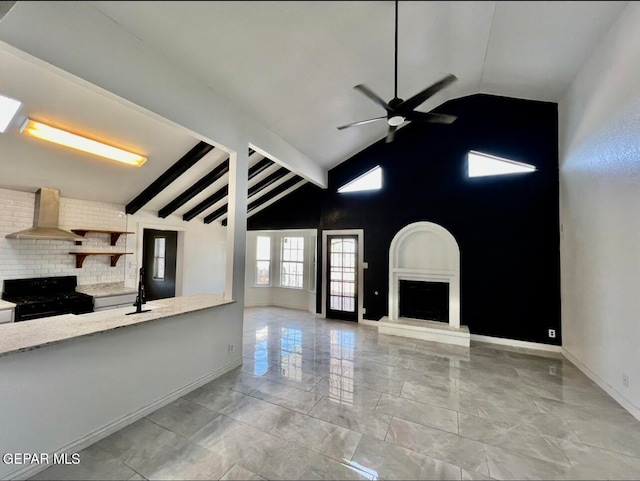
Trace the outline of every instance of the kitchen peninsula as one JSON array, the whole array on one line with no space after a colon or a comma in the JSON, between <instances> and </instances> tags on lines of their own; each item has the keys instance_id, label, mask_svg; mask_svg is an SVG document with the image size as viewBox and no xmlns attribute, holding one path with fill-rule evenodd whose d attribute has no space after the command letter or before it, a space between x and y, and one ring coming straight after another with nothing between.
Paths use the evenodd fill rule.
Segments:
<instances>
[{"instance_id":1,"label":"kitchen peninsula","mask_svg":"<svg viewBox=\"0 0 640 481\"><path fill-rule=\"evenodd\" d=\"M241 350L229 347L242 345L242 323L236 322L235 303L215 294L199 294L151 301L145 306L151 310L142 314L126 315L136 309L132 306L76 315L71 314L0 325L0 383L3 393L0 403L0 409L3 414L3 428L0 434L0 452L71 453L78 451L232 369L242 364ZM43 467L0 465L0 478L27 478L38 472Z\"/></svg>"},{"instance_id":2,"label":"kitchen peninsula","mask_svg":"<svg viewBox=\"0 0 640 481\"><path fill-rule=\"evenodd\" d=\"M51 344L70 340L156 320L185 314L227 304L234 302L224 300L221 296L213 294L198 295L157 300L150 303L145 307L150 311L133 316L126 314L135 311L134 306L76 315L70 314L42 318L20 323L8 323L0 326L0 356L10 353L34 349Z\"/></svg>"}]
</instances>

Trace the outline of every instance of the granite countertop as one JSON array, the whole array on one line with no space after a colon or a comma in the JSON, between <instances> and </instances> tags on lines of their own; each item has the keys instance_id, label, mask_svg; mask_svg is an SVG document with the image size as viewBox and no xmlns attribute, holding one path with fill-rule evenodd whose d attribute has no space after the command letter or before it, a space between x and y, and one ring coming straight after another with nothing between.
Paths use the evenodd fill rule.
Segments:
<instances>
[{"instance_id":1,"label":"granite countertop","mask_svg":"<svg viewBox=\"0 0 640 481\"><path fill-rule=\"evenodd\" d=\"M11 309L15 307L16 305L17 304L6 301L0 299L0 310Z\"/></svg>"},{"instance_id":2,"label":"granite countertop","mask_svg":"<svg viewBox=\"0 0 640 481\"><path fill-rule=\"evenodd\" d=\"M113 283L107 283L87 285L80 285L76 287L76 291L90 295L94 297L105 297L126 294L137 293L137 288L124 287L124 282L117 282Z\"/></svg>"},{"instance_id":3,"label":"granite countertop","mask_svg":"<svg viewBox=\"0 0 640 481\"><path fill-rule=\"evenodd\" d=\"M15 352L26 351L67 340L109 331L128 326L140 324L151 321L228 304L236 301L225 300L221 295L211 294L200 294L189 296L177 297L153 301L143 305L143 309L152 309L148 312L130 316L125 313L134 311L134 307L129 307L77 315L69 314L20 322L0 324L0 356Z\"/></svg>"}]
</instances>

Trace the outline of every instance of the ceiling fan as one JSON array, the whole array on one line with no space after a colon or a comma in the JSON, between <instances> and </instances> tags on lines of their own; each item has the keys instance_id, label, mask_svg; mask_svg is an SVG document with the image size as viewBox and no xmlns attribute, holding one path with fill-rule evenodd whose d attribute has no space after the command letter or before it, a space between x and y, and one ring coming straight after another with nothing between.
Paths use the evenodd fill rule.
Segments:
<instances>
[{"instance_id":1,"label":"ceiling fan","mask_svg":"<svg viewBox=\"0 0 640 481\"><path fill-rule=\"evenodd\" d=\"M398 0L395 1L395 63L394 86L394 98L386 102L364 84L357 85L353 88L359 91L371 100L386 110L387 115L348 124L336 127L341 130L386 119L389 126L386 143L393 142L397 128L405 121L416 121L446 124L452 124L456 119L455 115L421 112L414 110L421 104L457 79L454 75L450 74L407 100L400 99L397 94L398 62Z\"/></svg>"}]
</instances>

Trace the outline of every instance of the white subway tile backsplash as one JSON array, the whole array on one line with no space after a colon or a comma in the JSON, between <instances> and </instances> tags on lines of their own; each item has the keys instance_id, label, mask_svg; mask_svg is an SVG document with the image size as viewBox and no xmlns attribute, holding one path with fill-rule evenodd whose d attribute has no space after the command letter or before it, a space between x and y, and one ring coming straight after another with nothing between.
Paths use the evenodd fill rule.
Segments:
<instances>
[{"instance_id":1,"label":"white subway tile backsplash","mask_svg":"<svg viewBox=\"0 0 640 481\"><path fill-rule=\"evenodd\" d=\"M110 236L106 234L87 233L82 246L76 246L74 242L40 240L6 239L6 235L32 226L34 210L35 194L5 189L0 189L0 280L27 277L35 277L73 275L77 276L79 285L95 283L99 275L102 283L125 281L125 257L121 258L115 268L110 266L110 257L106 256L87 257L82 268L75 268L75 256L68 253L81 250L94 252L123 251L126 245L126 239L122 235L114 247L110 246ZM60 209L60 228L67 230L85 228L108 230L126 230L127 220L124 214L124 206L115 204L61 198Z\"/></svg>"}]
</instances>

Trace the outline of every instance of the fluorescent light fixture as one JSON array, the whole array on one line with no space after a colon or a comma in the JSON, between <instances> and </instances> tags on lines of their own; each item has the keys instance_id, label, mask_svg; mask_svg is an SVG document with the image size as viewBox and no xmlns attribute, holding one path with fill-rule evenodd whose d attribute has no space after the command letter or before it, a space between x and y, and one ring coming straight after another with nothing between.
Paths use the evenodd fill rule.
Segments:
<instances>
[{"instance_id":1,"label":"fluorescent light fixture","mask_svg":"<svg viewBox=\"0 0 640 481\"><path fill-rule=\"evenodd\" d=\"M521 173L528 173L536 170L535 166L475 151L468 152L468 173L469 177L477 177L503 175Z\"/></svg>"},{"instance_id":2,"label":"fluorescent light fixture","mask_svg":"<svg viewBox=\"0 0 640 481\"><path fill-rule=\"evenodd\" d=\"M380 166L376 166L338 189L338 193L343 193L364 191L381 189L382 185L382 171Z\"/></svg>"},{"instance_id":3,"label":"fluorescent light fixture","mask_svg":"<svg viewBox=\"0 0 640 481\"><path fill-rule=\"evenodd\" d=\"M29 119L26 120L21 129L21 132L37 138L61 145L96 155L127 164L139 167L146 162L147 158L143 156L133 153L75 134Z\"/></svg>"},{"instance_id":4,"label":"fluorescent light fixture","mask_svg":"<svg viewBox=\"0 0 640 481\"><path fill-rule=\"evenodd\" d=\"M0 133L4 133L13 118L21 105L21 102L4 96L0 95Z\"/></svg>"}]
</instances>

